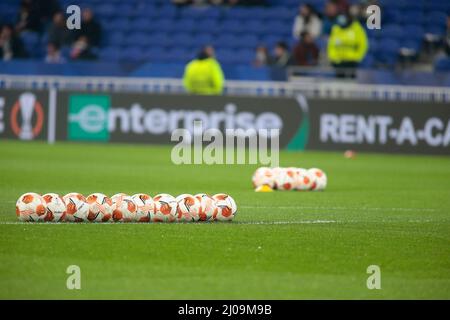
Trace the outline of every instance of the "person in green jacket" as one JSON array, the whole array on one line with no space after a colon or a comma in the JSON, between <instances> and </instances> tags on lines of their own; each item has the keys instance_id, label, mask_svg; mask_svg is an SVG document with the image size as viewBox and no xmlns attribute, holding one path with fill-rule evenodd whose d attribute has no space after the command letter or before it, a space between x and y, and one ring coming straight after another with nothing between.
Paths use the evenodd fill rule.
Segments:
<instances>
[{"instance_id":1,"label":"person in green jacket","mask_svg":"<svg viewBox=\"0 0 450 320\"><path fill-rule=\"evenodd\" d=\"M210 46L208 46L203 48L196 58L186 65L183 80L183 84L188 93L206 95L219 95L223 93L224 77L222 69L218 61L214 57L214 49Z\"/></svg>"},{"instance_id":2,"label":"person in green jacket","mask_svg":"<svg viewBox=\"0 0 450 320\"><path fill-rule=\"evenodd\" d=\"M368 40L365 30L357 20L353 20L349 15L340 15L337 19L337 23L332 27L330 36L328 40L328 44L327 51L329 60L336 69L336 73L338 77L355 77L355 69L364 58L368 49Z\"/></svg>"}]
</instances>

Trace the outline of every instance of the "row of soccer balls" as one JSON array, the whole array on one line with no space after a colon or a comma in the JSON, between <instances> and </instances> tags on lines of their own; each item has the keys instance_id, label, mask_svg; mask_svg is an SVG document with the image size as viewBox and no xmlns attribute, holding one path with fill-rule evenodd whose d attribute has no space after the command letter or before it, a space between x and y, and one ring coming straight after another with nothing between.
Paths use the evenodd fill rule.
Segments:
<instances>
[{"instance_id":1,"label":"row of soccer balls","mask_svg":"<svg viewBox=\"0 0 450 320\"><path fill-rule=\"evenodd\" d=\"M300 190L304 191L311 190L317 191L325 189L327 184L327 176L321 169L315 168L307 169L291 167L286 168L276 167L277 168L259 167L253 175L252 180L254 188L259 188L263 186L268 186L272 189L283 190Z\"/></svg>"},{"instance_id":2,"label":"row of soccer balls","mask_svg":"<svg viewBox=\"0 0 450 320\"><path fill-rule=\"evenodd\" d=\"M19 220L36 222L40 221L53 222L82 222L86 221L93 222L168 222L225 221L233 220L237 210L236 203L232 197L222 193L211 196L202 193L194 195L184 194L174 197L168 194L159 194L154 197L141 193L130 196L123 193L116 194L110 198L101 193L94 193L86 197L79 193L70 193L64 196L53 193L48 193L42 196L36 193L29 192L19 197L16 204L16 214Z\"/></svg>"}]
</instances>

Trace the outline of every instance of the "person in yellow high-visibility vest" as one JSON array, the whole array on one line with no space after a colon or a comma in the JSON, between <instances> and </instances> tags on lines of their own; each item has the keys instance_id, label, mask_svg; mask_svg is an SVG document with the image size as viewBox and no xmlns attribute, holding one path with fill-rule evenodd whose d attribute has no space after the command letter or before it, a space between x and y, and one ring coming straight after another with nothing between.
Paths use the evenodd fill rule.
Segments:
<instances>
[{"instance_id":1,"label":"person in yellow high-visibility vest","mask_svg":"<svg viewBox=\"0 0 450 320\"><path fill-rule=\"evenodd\" d=\"M352 20L349 15L340 15L337 19L337 23L332 27L328 43L327 51L329 60L336 69L337 77L355 77L355 69L364 58L368 49L368 40L365 30L357 20Z\"/></svg>"},{"instance_id":2,"label":"person in yellow high-visibility vest","mask_svg":"<svg viewBox=\"0 0 450 320\"><path fill-rule=\"evenodd\" d=\"M222 69L218 61L214 57L214 49L210 46L203 48L197 57L186 65L183 80L184 86L188 93L204 95L219 95L223 93L224 77Z\"/></svg>"}]
</instances>

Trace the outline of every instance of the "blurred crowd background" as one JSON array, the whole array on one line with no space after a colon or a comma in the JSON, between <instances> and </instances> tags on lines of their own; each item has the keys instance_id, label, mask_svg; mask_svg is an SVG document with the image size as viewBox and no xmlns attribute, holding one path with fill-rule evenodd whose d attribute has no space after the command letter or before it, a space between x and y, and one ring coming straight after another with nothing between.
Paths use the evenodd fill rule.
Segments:
<instances>
[{"instance_id":1,"label":"blurred crowd background","mask_svg":"<svg viewBox=\"0 0 450 320\"><path fill-rule=\"evenodd\" d=\"M214 56L221 65L250 66L255 69L270 66L281 68L292 66L308 68L339 67L352 70L356 68L401 68L423 70L450 71L450 1L446 0L383 0L204 0L112 0L108 1L94 0L75 1L82 10L81 30L67 30L65 8L74 2L70 0L1 0L0 5L0 60L9 61L24 59L52 64L62 64L74 61L95 61L125 63L187 63L196 57L201 49L208 46L214 49ZM369 30L366 26L366 7L373 4L381 7L381 30ZM336 72L337 76L354 77L353 71L348 74Z\"/></svg>"}]
</instances>

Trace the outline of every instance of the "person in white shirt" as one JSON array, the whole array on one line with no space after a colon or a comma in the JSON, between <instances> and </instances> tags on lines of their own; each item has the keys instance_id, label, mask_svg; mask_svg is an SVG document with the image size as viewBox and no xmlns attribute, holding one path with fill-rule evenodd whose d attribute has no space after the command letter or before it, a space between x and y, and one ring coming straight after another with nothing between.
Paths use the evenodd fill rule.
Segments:
<instances>
[{"instance_id":1,"label":"person in white shirt","mask_svg":"<svg viewBox=\"0 0 450 320\"><path fill-rule=\"evenodd\" d=\"M321 35L322 29L322 21L315 12L313 7L309 4L305 4L300 7L299 12L295 19L293 27L293 37L298 40L303 32L308 32L313 39L317 39Z\"/></svg>"}]
</instances>

